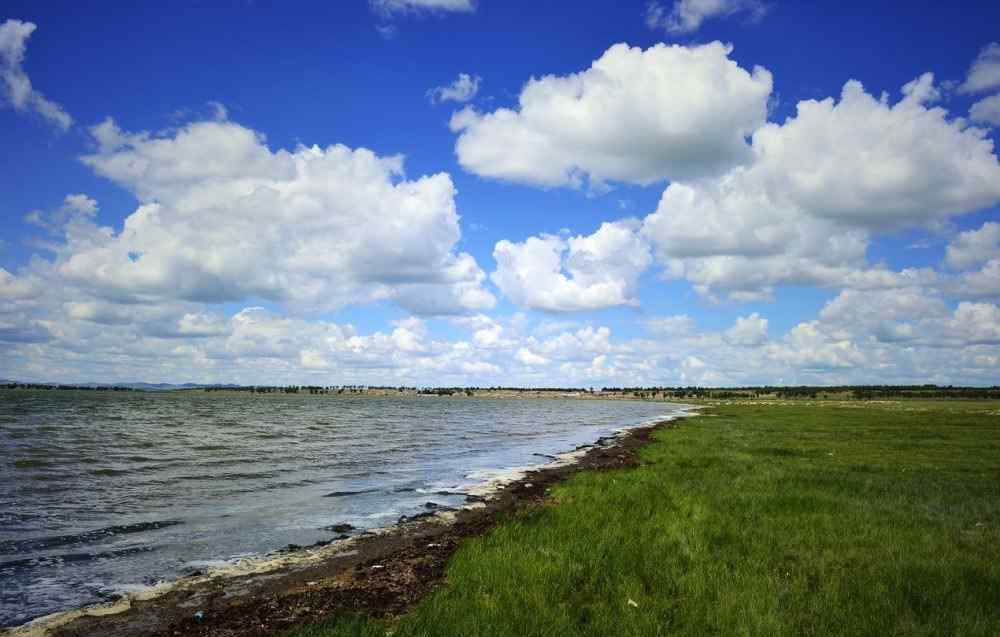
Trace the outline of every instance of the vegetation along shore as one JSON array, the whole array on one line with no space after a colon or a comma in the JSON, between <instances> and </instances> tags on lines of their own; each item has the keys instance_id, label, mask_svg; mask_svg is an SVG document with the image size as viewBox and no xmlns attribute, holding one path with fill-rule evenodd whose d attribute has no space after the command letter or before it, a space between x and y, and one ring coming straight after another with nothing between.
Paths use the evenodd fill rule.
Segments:
<instances>
[{"instance_id":1,"label":"vegetation along shore","mask_svg":"<svg viewBox=\"0 0 1000 637\"><path fill-rule=\"evenodd\" d=\"M465 542L449 563L444 584L406 613L371 616L340 614L321 624L287 633L293 637L508 635L1000 635L1000 403L992 401L790 402L722 401L700 414L654 432L651 442L639 451L637 465L614 471L577 473L543 499L518 509L490 534Z\"/></svg>"}]
</instances>

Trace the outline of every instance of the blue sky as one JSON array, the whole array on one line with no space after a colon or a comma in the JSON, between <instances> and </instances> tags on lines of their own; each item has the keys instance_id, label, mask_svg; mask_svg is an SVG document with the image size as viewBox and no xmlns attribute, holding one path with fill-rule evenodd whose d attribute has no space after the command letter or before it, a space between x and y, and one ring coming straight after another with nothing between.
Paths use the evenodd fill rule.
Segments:
<instances>
[{"instance_id":1,"label":"blue sky","mask_svg":"<svg viewBox=\"0 0 1000 637\"><path fill-rule=\"evenodd\" d=\"M999 167L994 146L1000 117L1000 8L886 3L879 7L729 0L658 2L533 3L450 0L359 0L292 7L258 2L125 10L63 3L6 3L3 12L0 181L0 377L40 380L579 385L907 382L995 384L1000 360Z\"/></svg>"}]
</instances>

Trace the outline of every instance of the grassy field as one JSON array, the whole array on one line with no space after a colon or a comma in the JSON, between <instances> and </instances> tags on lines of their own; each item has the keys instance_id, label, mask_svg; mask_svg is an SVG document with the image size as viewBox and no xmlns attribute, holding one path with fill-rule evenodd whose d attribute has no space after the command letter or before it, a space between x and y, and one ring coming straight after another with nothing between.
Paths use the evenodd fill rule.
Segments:
<instances>
[{"instance_id":1,"label":"grassy field","mask_svg":"<svg viewBox=\"0 0 1000 637\"><path fill-rule=\"evenodd\" d=\"M996 402L908 402L894 403L853 403L719 404L659 435L643 452L640 469L580 474L552 491L551 503L515 515L489 535L470 541L451 559L446 583L404 617L391 621L344 617L294 633L295 637L516 635L1000 635L1000 405Z\"/></svg>"}]
</instances>

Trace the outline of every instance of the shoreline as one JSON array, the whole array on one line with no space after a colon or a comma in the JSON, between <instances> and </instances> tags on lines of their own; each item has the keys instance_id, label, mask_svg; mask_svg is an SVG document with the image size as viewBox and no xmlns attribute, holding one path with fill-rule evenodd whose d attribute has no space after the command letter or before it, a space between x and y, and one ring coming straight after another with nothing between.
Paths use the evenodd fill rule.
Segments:
<instances>
[{"instance_id":1,"label":"shoreline","mask_svg":"<svg viewBox=\"0 0 1000 637\"><path fill-rule=\"evenodd\" d=\"M605 470L636 465L636 450L649 441L654 431L671 426L701 409L698 405L676 403L682 413L616 430L614 434L553 457L552 463L513 468L467 491L467 504L459 508L439 507L401 520L390 526L363 531L359 535L242 560L228 566L154 585L116 600L43 616L17 627L0 629L0 634L19 637L106 635L265 635L309 621L317 621L333 612L364 612L378 617L398 614L427 594L443 577L446 563L463 538L485 534L507 514L523 505L543 501L549 487L582 470Z\"/></svg>"}]
</instances>

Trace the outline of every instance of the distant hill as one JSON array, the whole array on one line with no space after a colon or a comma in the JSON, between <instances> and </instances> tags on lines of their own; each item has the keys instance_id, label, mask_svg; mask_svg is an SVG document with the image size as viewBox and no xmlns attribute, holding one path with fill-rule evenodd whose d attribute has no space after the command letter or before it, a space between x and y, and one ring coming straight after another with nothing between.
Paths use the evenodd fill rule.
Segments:
<instances>
[{"instance_id":1,"label":"distant hill","mask_svg":"<svg viewBox=\"0 0 1000 637\"><path fill-rule=\"evenodd\" d=\"M187 389L220 388L224 388L229 389L242 387L241 385L235 384L208 384L186 383L181 384L161 383L118 383L117 385L139 390L150 391L163 391Z\"/></svg>"}]
</instances>

